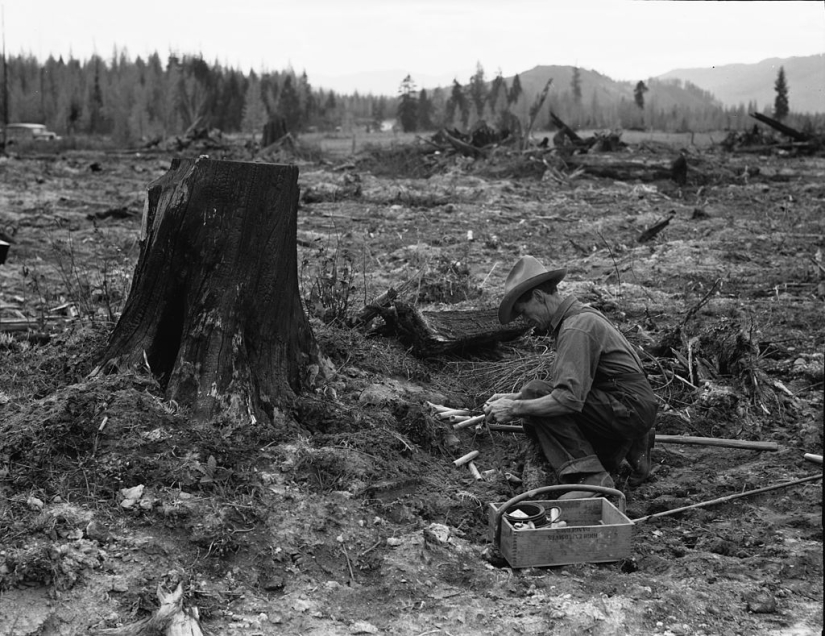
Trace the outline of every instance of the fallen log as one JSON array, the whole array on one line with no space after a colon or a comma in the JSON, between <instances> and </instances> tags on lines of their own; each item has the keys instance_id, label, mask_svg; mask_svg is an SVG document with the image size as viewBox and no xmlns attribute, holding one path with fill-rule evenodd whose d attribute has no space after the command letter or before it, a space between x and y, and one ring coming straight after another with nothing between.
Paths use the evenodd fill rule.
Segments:
<instances>
[{"instance_id":1,"label":"fallen log","mask_svg":"<svg viewBox=\"0 0 825 636\"><path fill-rule=\"evenodd\" d=\"M750 116L767 125L797 142L806 142L810 141L810 135L798 131L782 123L777 120L757 112L749 114Z\"/></svg>"},{"instance_id":2,"label":"fallen log","mask_svg":"<svg viewBox=\"0 0 825 636\"><path fill-rule=\"evenodd\" d=\"M584 145L585 141L571 128L553 112L551 110L550 115L551 123L556 127L573 143L579 145Z\"/></svg>"},{"instance_id":3,"label":"fallen log","mask_svg":"<svg viewBox=\"0 0 825 636\"><path fill-rule=\"evenodd\" d=\"M815 151L822 145L812 141L806 142L793 142L777 143L754 146L744 146L733 149L735 153L742 154L768 154L778 150L806 150ZM791 180L789 178L785 180Z\"/></svg>"},{"instance_id":4,"label":"fallen log","mask_svg":"<svg viewBox=\"0 0 825 636\"><path fill-rule=\"evenodd\" d=\"M487 153L483 150L465 142L453 136L444 129L441 132L447 142L462 154L466 156L477 157L485 157Z\"/></svg>"},{"instance_id":5,"label":"fallen log","mask_svg":"<svg viewBox=\"0 0 825 636\"><path fill-rule=\"evenodd\" d=\"M419 357L426 357L454 353L462 353L492 346L500 342L511 341L520 337L529 330L530 326L520 321L506 325L501 325L498 319L497 310L441 311L422 311L397 299L389 308L378 308L379 313L387 325L379 331L387 335L395 335L406 345L411 347L412 354Z\"/></svg>"},{"instance_id":6,"label":"fallen log","mask_svg":"<svg viewBox=\"0 0 825 636\"><path fill-rule=\"evenodd\" d=\"M111 217L111 218L120 219L133 217L137 216L137 213L130 210L125 206L121 207L113 208L103 211L99 211L87 214L86 218L90 220L104 220Z\"/></svg>"},{"instance_id":7,"label":"fallen log","mask_svg":"<svg viewBox=\"0 0 825 636\"><path fill-rule=\"evenodd\" d=\"M594 156L588 155L588 162L572 160L567 161L569 170L578 170L593 176L621 181L629 181L638 180L644 182L648 182L671 179L671 168L670 163L661 165L642 162L626 161L597 161Z\"/></svg>"}]
</instances>

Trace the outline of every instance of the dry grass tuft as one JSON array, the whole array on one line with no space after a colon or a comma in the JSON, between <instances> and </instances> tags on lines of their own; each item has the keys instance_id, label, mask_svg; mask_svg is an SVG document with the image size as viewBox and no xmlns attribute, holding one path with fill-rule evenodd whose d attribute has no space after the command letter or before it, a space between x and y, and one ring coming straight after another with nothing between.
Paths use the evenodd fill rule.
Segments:
<instances>
[{"instance_id":1,"label":"dry grass tuft","mask_svg":"<svg viewBox=\"0 0 825 636\"><path fill-rule=\"evenodd\" d=\"M518 392L523 385L532 380L550 381L552 364L555 358L555 352L551 350L549 341L545 338L532 338L528 337L516 344L505 349L507 358L493 361L449 361L447 366L459 382L463 383L475 402L481 403L494 393Z\"/></svg>"}]
</instances>

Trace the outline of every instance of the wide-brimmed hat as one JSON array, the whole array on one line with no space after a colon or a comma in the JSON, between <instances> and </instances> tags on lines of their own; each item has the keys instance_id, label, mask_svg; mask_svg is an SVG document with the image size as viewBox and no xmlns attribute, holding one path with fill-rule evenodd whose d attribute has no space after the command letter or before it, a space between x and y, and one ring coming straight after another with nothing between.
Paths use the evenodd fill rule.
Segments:
<instances>
[{"instance_id":1,"label":"wide-brimmed hat","mask_svg":"<svg viewBox=\"0 0 825 636\"><path fill-rule=\"evenodd\" d=\"M531 256L524 256L514 265L507 277L504 288L504 296L499 307L498 316L501 323L506 324L510 322L517 316L513 314L513 306L522 295L544 282L553 281L557 283L563 279L567 272L566 268L548 270L535 258Z\"/></svg>"}]
</instances>

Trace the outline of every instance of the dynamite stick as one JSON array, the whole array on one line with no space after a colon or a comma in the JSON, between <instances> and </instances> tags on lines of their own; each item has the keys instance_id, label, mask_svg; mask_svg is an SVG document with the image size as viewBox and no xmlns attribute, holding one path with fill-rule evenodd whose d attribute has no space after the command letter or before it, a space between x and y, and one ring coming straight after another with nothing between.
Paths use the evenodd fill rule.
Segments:
<instances>
[{"instance_id":1,"label":"dynamite stick","mask_svg":"<svg viewBox=\"0 0 825 636\"><path fill-rule=\"evenodd\" d=\"M805 453L803 458L814 463L821 464L823 463L823 456L821 455L813 454L809 453Z\"/></svg>"},{"instance_id":2,"label":"dynamite stick","mask_svg":"<svg viewBox=\"0 0 825 636\"><path fill-rule=\"evenodd\" d=\"M450 409L452 410L443 411L436 414L436 417L440 419L448 419L453 416L462 415L469 415L469 411L465 409Z\"/></svg>"},{"instance_id":3,"label":"dynamite stick","mask_svg":"<svg viewBox=\"0 0 825 636\"><path fill-rule=\"evenodd\" d=\"M481 415L474 416L461 422L459 422L453 425L453 429L457 430L473 426L481 422L485 419L486 415L480 414Z\"/></svg>"},{"instance_id":4,"label":"dynamite stick","mask_svg":"<svg viewBox=\"0 0 825 636\"><path fill-rule=\"evenodd\" d=\"M453 461L454 465L458 467L466 464L470 472L476 480L482 480L483 478L472 460L479 456L479 451L475 450Z\"/></svg>"},{"instance_id":5,"label":"dynamite stick","mask_svg":"<svg viewBox=\"0 0 825 636\"><path fill-rule=\"evenodd\" d=\"M474 459L480 455L479 450L474 450L455 460L454 459L453 464L457 467L459 467L466 464L470 462Z\"/></svg>"}]
</instances>

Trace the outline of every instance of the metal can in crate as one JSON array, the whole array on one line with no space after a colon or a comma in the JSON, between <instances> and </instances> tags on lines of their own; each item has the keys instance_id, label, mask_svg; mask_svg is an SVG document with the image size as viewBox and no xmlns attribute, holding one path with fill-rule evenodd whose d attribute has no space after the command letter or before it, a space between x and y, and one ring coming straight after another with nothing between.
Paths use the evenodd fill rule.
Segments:
<instances>
[{"instance_id":1,"label":"metal can in crate","mask_svg":"<svg viewBox=\"0 0 825 636\"><path fill-rule=\"evenodd\" d=\"M634 523L625 515L626 499L621 491L609 488L576 484L542 487L523 493L501 504L490 503L488 507L489 535L511 567L518 568L619 561L630 556ZM555 513L553 521L542 525L517 522L507 513L526 500ZM618 498L618 508L604 497L556 500L534 500L538 496L553 492L561 493L573 490L593 492Z\"/></svg>"}]
</instances>

